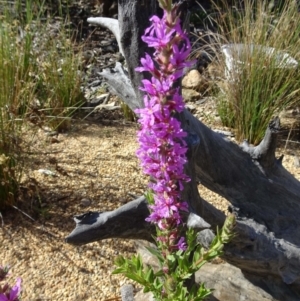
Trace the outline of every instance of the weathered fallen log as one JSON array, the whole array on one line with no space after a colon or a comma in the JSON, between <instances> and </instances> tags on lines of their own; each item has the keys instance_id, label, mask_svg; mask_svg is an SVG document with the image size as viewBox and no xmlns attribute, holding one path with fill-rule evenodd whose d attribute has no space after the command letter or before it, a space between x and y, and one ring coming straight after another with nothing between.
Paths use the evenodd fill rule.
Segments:
<instances>
[{"instance_id":1,"label":"weathered fallen log","mask_svg":"<svg viewBox=\"0 0 300 301\"><path fill-rule=\"evenodd\" d=\"M292 300L300 299L300 184L282 165L282 157L276 159L275 154L277 134L279 127L279 120L275 119L270 125L262 142L254 148L245 142L239 146L211 130L185 110L178 116L184 129L188 134L187 141L189 148L188 157L189 161L186 167L186 172L193 180L186 185L182 198L187 201L191 211L200 216L211 225L213 230L216 226L221 226L224 220L224 215L200 197L198 192L197 185L200 181L206 187L224 197L231 203L230 209L237 217L236 236L225 248L223 259L247 273L259 275L261 277L272 277L283 283L287 294L294 296ZM133 109L143 106L142 95L138 88L143 75L134 71L146 49L140 38L146 26L148 18L157 10L156 1L119 0L119 29L120 39L127 65L127 71L120 64L111 70L104 70L101 74L116 93ZM83 243L113 237L151 239L151 235L145 232L154 230L144 220L148 213L142 199L139 199L139 206L134 209L137 200L125 208L112 212L115 222L109 219L105 220L108 215L101 215L80 216L75 219L77 226L73 232L67 237L67 242L74 243L79 242ZM115 223L119 226L123 225L123 232L117 236L111 232L111 226ZM135 222L126 224L129 217L134 218ZM89 231L94 234L90 237L85 236Z\"/></svg>"},{"instance_id":2,"label":"weathered fallen log","mask_svg":"<svg viewBox=\"0 0 300 301\"><path fill-rule=\"evenodd\" d=\"M155 227L151 224L145 221L146 217L150 215L145 197L141 197L122 206L115 210L107 212L90 212L80 215L75 216L76 227L68 237L66 237L66 242L75 245L81 245L109 238L122 238L141 239L153 242L153 235L155 235ZM193 213L183 215L183 219L189 228L193 228L199 231L210 228L210 225L204 221L201 217Z\"/></svg>"}]
</instances>

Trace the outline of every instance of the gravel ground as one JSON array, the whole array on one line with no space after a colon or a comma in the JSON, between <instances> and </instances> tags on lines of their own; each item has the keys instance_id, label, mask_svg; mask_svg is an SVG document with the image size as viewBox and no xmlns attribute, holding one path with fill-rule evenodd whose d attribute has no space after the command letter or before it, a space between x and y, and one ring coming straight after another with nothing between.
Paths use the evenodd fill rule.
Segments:
<instances>
[{"instance_id":1,"label":"gravel ground","mask_svg":"<svg viewBox=\"0 0 300 301\"><path fill-rule=\"evenodd\" d=\"M64 239L72 230L76 223L71 219L73 215L89 211L103 211L112 210L142 194L147 184L147 179L142 175L135 155L136 145L136 124L119 121L112 126L77 120L68 133L57 135L55 142L44 131L40 131L33 140L34 150L28 157L24 178L23 205L25 212L30 212L31 218L16 210L3 213L4 226L0 228L0 262L12 266L11 282L16 275L23 278L23 301L44 300L62 300L66 301L85 300L120 300L119 287L129 281L120 276L110 275L114 268L113 263L115 256L121 254L129 257L134 251L133 242L110 239L78 247L65 244ZM279 149L279 154L286 152L283 164L300 180L300 168L295 166L295 154L298 149ZM228 202L206 189L199 186L200 194L219 209L226 212ZM51 171L53 175L41 174L41 169Z\"/></svg>"},{"instance_id":2,"label":"gravel ground","mask_svg":"<svg viewBox=\"0 0 300 301\"><path fill-rule=\"evenodd\" d=\"M10 283L14 282L15 277L20 276L23 280L22 301L51 300L75 301L79 300L94 301L120 300L119 287L128 282L124 277L110 275L114 268L113 263L115 257L120 254L128 257L135 252L132 241L123 241L115 238L78 247L66 244L63 239L73 230L75 223L71 216L89 211L105 211L112 210L144 193L148 181L141 173L135 153L137 147L136 140L137 125L120 120L120 111L109 113L103 111L83 120L74 120L68 133L52 135L42 130L32 138L30 129L24 135L24 140L33 144L32 152L28 154L23 179L20 207L23 212L13 209L0 215L0 264L10 264L12 268ZM106 64L110 64L115 60L113 56L115 49L110 52L111 46L115 48L115 41L108 32L100 29L93 32L94 37L87 46L87 69L91 70L90 87L97 80L96 75ZM298 136L287 144L283 136L277 155L285 154L283 165L300 180ZM228 204L226 200L199 185L201 196L226 213ZM104 44L98 59L99 38ZM207 103L202 109L206 117L209 108ZM78 15L83 19L91 15L83 9L84 16ZM91 28L84 35L90 35ZM199 118L204 119L200 113Z\"/></svg>"},{"instance_id":3,"label":"gravel ground","mask_svg":"<svg viewBox=\"0 0 300 301\"><path fill-rule=\"evenodd\" d=\"M27 212L35 211L40 214L38 219L34 213L30 214L34 221L18 211L11 211L3 214L4 227L0 227L0 262L12 265L12 273L14 277L18 275L23 278L23 300L105 300L119 296L119 287L126 281L121 277L111 275L114 257L121 253L127 256L134 251L131 243L113 239L80 247L70 246L64 242L64 237L71 232L75 224L72 219L72 215L88 211L105 211L112 210L132 199L132 195L141 195L144 190L146 181L141 175L135 155L135 125L118 125L114 127L109 127L83 122L76 125L71 132L56 136L56 143L52 143L42 130L35 138L34 145L34 153L28 159L24 181L27 197L24 201L29 204L32 210L23 210ZM41 169L51 171L54 175L46 175L41 173Z\"/></svg>"}]
</instances>

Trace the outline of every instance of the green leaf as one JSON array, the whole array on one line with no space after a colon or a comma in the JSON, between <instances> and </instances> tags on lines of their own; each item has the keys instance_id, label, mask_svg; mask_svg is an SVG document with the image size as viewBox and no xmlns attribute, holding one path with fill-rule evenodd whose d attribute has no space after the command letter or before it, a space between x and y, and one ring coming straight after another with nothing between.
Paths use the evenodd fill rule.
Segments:
<instances>
[{"instance_id":1,"label":"green leaf","mask_svg":"<svg viewBox=\"0 0 300 301\"><path fill-rule=\"evenodd\" d=\"M176 288L176 287L178 284L176 280L171 276L167 276L169 277L165 280L163 287L164 286L165 291L169 294L173 292L175 292Z\"/></svg>"},{"instance_id":2,"label":"green leaf","mask_svg":"<svg viewBox=\"0 0 300 301\"><path fill-rule=\"evenodd\" d=\"M175 261L175 256L171 254L170 253L167 257L167 258L170 263L174 263Z\"/></svg>"},{"instance_id":3,"label":"green leaf","mask_svg":"<svg viewBox=\"0 0 300 301\"><path fill-rule=\"evenodd\" d=\"M202 283L199 288L195 299L193 300L197 301L201 301L205 299L207 297L212 293L212 290L206 288L203 283Z\"/></svg>"},{"instance_id":4,"label":"green leaf","mask_svg":"<svg viewBox=\"0 0 300 301\"><path fill-rule=\"evenodd\" d=\"M234 214L229 214L231 215L228 215L224 223L220 236L222 243L228 243L232 238L234 236L233 231L234 228L236 223L236 219Z\"/></svg>"},{"instance_id":5,"label":"green leaf","mask_svg":"<svg viewBox=\"0 0 300 301\"><path fill-rule=\"evenodd\" d=\"M201 255L199 251L200 250L196 250L193 255L193 263L197 262L201 257Z\"/></svg>"},{"instance_id":6,"label":"green leaf","mask_svg":"<svg viewBox=\"0 0 300 301\"><path fill-rule=\"evenodd\" d=\"M154 273L152 269L153 268L149 268L149 269L146 273L145 278L149 283L153 283L154 277Z\"/></svg>"},{"instance_id":7,"label":"green leaf","mask_svg":"<svg viewBox=\"0 0 300 301\"><path fill-rule=\"evenodd\" d=\"M151 291L149 287L144 287L143 292L143 293L147 293Z\"/></svg>"},{"instance_id":8,"label":"green leaf","mask_svg":"<svg viewBox=\"0 0 300 301\"><path fill-rule=\"evenodd\" d=\"M184 256L185 252L181 250L179 250L176 252L176 256L180 257Z\"/></svg>"},{"instance_id":9,"label":"green leaf","mask_svg":"<svg viewBox=\"0 0 300 301\"><path fill-rule=\"evenodd\" d=\"M189 268L191 264L189 258L185 257L183 258L182 259L182 266L183 270L187 271Z\"/></svg>"},{"instance_id":10,"label":"green leaf","mask_svg":"<svg viewBox=\"0 0 300 301\"><path fill-rule=\"evenodd\" d=\"M138 255L136 259L136 270L141 270L142 268L142 262L140 256Z\"/></svg>"},{"instance_id":11,"label":"green leaf","mask_svg":"<svg viewBox=\"0 0 300 301\"><path fill-rule=\"evenodd\" d=\"M193 273L188 273L186 274L182 277L180 278L184 280L189 279L192 277Z\"/></svg>"},{"instance_id":12,"label":"green leaf","mask_svg":"<svg viewBox=\"0 0 300 301\"><path fill-rule=\"evenodd\" d=\"M118 274L123 273L126 271L122 268L118 268L116 269L111 273L114 274Z\"/></svg>"},{"instance_id":13,"label":"green leaf","mask_svg":"<svg viewBox=\"0 0 300 301\"><path fill-rule=\"evenodd\" d=\"M186 233L187 247L188 245L187 251L193 251L195 248L197 244L197 240L196 239L197 235L195 231L194 230L189 228Z\"/></svg>"},{"instance_id":14,"label":"green leaf","mask_svg":"<svg viewBox=\"0 0 300 301\"><path fill-rule=\"evenodd\" d=\"M183 258L178 258L177 261L178 266L181 270L184 269L184 263Z\"/></svg>"},{"instance_id":15,"label":"green leaf","mask_svg":"<svg viewBox=\"0 0 300 301\"><path fill-rule=\"evenodd\" d=\"M205 260L209 261L219 256L221 253L220 251L211 250L203 256Z\"/></svg>"},{"instance_id":16,"label":"green leaf","mask_svg":"<svg viewBox=\"0 0 300 301\"><path fill-rule=\"evenodd\" d=\"M159 250L156 249L151 247L146 247L147 250L153 255L157 258L159 259L160 263L164 262L164 259L159 251Z\"/></svg>"},{"instance_id":17,"label":"green leaf","mask_svg":"<svg viewBox=\"0 0 300 301\"><path fill-rule=\"evenodd\" d=\"M163 281L159 278L155 278L154 283L153 281L153 286L154 286L156 290L160 290L161 289L163 285Z\"/></svg>"},{"instance_id":18,"label":"green leaf","mask_svg":"<svg viewBox=\"0 0 300 301\"><path fill-rule=\"evenodd\" d=\"M128 278L133 280L142 285L147 286L150 284L142 277L141 277L138 275L137 274L128 272L129 273L124 273L124 275Z\"/></svg>"},{"instance_id":19,"label":"green leaf","mask_svg":"<svg viewBox=\"0 0 300 301\"><path fill-rule=\"evenodd\" d=\"M154 203L154 195L152 190L149 190L145 193L145 197L149 205L153 205Z\"/></svg>"},{"instance_id":20,"label":"green leaf","mask_svg":"<svg viewBox=\"0 0 300 301\"><path fill-rule=\"evenodd\" d=\"M126 260L125 259L124 257L120 255L121 256L117 256L117 258L115 260L115 265L120 266L124 265Z\"/></svg>"},{"instance_id":21,"label":"green leaf","mask_svg":"<svg viewBox=\"0 0 300 301\"><path fill-rule=\"evenodd\" d=\"M186 300L186 296L188 295L188 292L186 287L182 287L180 290L180 295L179 296L180 300Z\"/></svg>"}]
</instances>

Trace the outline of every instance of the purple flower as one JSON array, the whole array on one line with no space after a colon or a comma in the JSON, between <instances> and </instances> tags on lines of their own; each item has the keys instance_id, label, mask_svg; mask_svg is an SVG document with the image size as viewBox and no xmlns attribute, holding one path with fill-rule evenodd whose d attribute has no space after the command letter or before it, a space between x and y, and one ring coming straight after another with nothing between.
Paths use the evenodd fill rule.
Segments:
<instances>
[{"instance_id":1,"label":"purple flower","mask_svg":"<svg viewBox=\"0 0 300 301\"><path fill-rule=\"evenodd\" d=\"M181 70L184 68L189 67L194 63L193 61L187 62L187 57L188 57L190 53L191 47L190 43L188 39L186 39L185 42L186 45L179 49L179 46L175 44L173 45L172 46L172 54L170 57L170 61L174 68Z\"/></svg>"},{"instance_id":2,"label":"purple flower","mask_svg":"<svg viewBox=\"0 0 300 301\"><path fill-rule=\"evenodd\" d=\"M162 118L160 117L161 113L161 107L157 101L153 98L149 100L149 97L146 95L144 98L144 100L145 108L135 110L136 114L140 114L140 118L139 122L141 123L143 127L148 129L148 127L152 126L155 122L157 118Z\"/></svg>"},{"instance_id":3,"label":"purple flower","mask_svg":"<svg viewBox=\"0 0 300 301\"><path fill-rule=\"evenodd\" d=\"M183 111L184 107L183 99L179 92L179 88L173 87L176 80L182 76L184 68L192 64L187 61L191 48L190 42L181 28L179 19L170 12L164 11L163 17L154 16L150 19L151 25L145 32L142 40L155 49L153 59L148 53L141 60L141 66L135 71L144 72L150 72L152 75L151 79L143 79L141 90L145 92L144 103L145 107L137 110L136 113L140 115L139 121L141 128L138 134L138 139L140 146L137 152L143 171L153 179L149 185L154 193L154 204L150 206L151 213L146 220L154 223L163 231L172 231L160 241L170 245L166 248L185 249L184 239L178 237L178 231L172 230L182 223L180 212L187 210L187 203L181 201L180 194L189 178L184 172L184 166L187 161L186 155L187 147L184 138L188 135L183 130L179 121L174 117L174 113Z\"/></svg>"},{"instance_id":4,"label":"purple flower","mask_svg":"<svg viewBox=\"0 0 300 301\"><path fill-rule=\"evenodd\" d=\"M174 82L169 78L163 79L158 79L152 76L151 81L150 81L146 79L142 80L142 83L144 87L141 87L140 90L147 92L148 95L158 97L158 98L167 96L167 95L171 88Z\"/></svg>"},{"instance_id":5,"label":"purple flower","mask_svg":"<svg viewBox=\"0 0 300 301\"><path fill-rule=\"evenodd\" d=\"M186 242L184 237L181 237L176 245L176 246L178 249L183 251L186 250L187 247Z\"/></svg>"},{"instance_id":6,"label":"purple flower","mask_svg":"<svg viewBox=\"0 0 300 301\"><path fill-rule=\"evenodd\" d=\"M154 73L156 69L154 65L154 63L150 55L146 53L146 57L141 59L142 67L138 67L134 69L139 72L147 71L153 73Z\"/></svg>"},{"instance_id":7,"label":"purple flower","mask_svg":"<svg viewBox=\"0 0 300 301\"><path fill-rule=\"evenodd\" d=\"M19 300L18 296L19 297L21 290L21 278L17 278L16 284L12 287L9 293L4 294L0 294L0 301L17 301Z\"/></svg>"},{"instance_id":8,"label":"purple flower","mask_svg":"<svg viewBox=\"0 0 300 301\"><path fill-rule=\"evenodd\" d=\"M174 33L175 33L175 29L171 29L171 30L167 27L165 15L161 20L158 16L154 16L149 20L153 23L152 24L147 30L146 28L145 35L141 37L143 41L148 44L149 47L153 47L157 49L158 50L160 50L168 45L173 37Z\"/></svg>"}]
</instances>

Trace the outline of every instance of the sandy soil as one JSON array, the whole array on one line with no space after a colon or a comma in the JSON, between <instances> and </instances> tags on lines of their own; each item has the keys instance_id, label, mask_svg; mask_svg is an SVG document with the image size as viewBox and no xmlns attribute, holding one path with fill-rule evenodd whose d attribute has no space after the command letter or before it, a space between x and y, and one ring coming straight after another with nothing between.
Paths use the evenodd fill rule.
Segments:
<instances>
[{"instance_id":1,"label":"sandy soil","mask_svg":"<svg viewBox=\"0 0 300 301\"><path fill-rule=\"evenodd\" d=\"M110 275L114 268L113 262L118 253L128 257L135 252L132 241L112 239L77 247L66 244L63 239L74 229L73 215L90 211L105 211L112 210L144 193L148 181L142 174L135 154L137 125L120 120L103 122L104 115L99 119L74 120L68 132L53 136L41 129L33 138L29 129L24 134L23 140L33 146L26 157L25 168L18 207L22 212L15 209L0 214L0 264L10 264L13 272L8 281L12 284L17 276L23 277L22 301L52 300L77 301L107 301L120 300L119 287L128 282L124 277ZM279 141L278 155L285 154L283 165L300 180L299 154L299 138L290 136L287 144L285 134ZM226 213L228 204L226 200L199 185L201 196ZM204 122L210 121L215 109L208 103L196 116ZM99 40L104 38L100 29L92 35L98 48ZM73 8L79 22L92 14L88 11L83 10L84 16L77 14L77 8ZM89 36L92 30L87 24L83 35ZM105 59L109 59L111 54L101 60L97 65L105 64ZM87 50L93 49L94 45L91 41ZM91 1L78 1L83 4Z\"/></svg>"},{"instance_id":2,"label":"sandy soil","mask_svg":"<svg viewBox=\"0 0 300 301\"><path fill-rule=\"evenodd\" d=\"M142 194L147 184L147 180L141 173L135 153L137 146L136 137L137 125L120 120L107 127L95 122L75 120L67 133L51 136L42 130L31 140L32 152L28 154L24 179L21 209L30 214L30 218L15 209L3 213L3 225L0 229L0 262L12 266L11 282L17 275L23 278L23 300L62 300L66 301L85 300L120 300L119 288L122 284L130 282L121 276L112 276L114 258L119 254L130 256L134 251L133 242L114 239L92 243L78 248L65 243L64 239L72 230L75 224L72 218L73 215L90 211L103 211L112 210ZM278 154L286 153L283 164L300 180L300 169L295 164L295 154L299 153L298 149L289 144L290 148L280 148ZM199 187L201 195L221 210L226 211L227 201L203 187ZM51 171L53 175L41 174L41 169Z\"/></svg>"}]
</instances>

